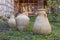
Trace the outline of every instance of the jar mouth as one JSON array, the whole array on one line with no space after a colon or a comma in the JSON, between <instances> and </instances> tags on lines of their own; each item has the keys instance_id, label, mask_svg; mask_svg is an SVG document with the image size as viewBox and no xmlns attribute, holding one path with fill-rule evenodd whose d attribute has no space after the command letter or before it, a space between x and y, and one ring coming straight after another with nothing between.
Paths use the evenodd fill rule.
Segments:
<instances>
[{"instance_id":1,"label":"jar mouth","mask_svg":"<svg viewBox=\"0 0 60 40\"><path fill-rule=\"evenodd\" d=\"M46 9L37 9L37 11L46 11Z\"/></svg>"},{"instance_id":2,"label":"jar mouth","mask_svg":"<svg viewBox=\"0 0 60 40\"><path fill-rule=\"evenodd\" d=\"M45 10L47 9L38 9L37 12L39 15L43 15L47 13L46 12Z\"/></svg>"}]
</instances>

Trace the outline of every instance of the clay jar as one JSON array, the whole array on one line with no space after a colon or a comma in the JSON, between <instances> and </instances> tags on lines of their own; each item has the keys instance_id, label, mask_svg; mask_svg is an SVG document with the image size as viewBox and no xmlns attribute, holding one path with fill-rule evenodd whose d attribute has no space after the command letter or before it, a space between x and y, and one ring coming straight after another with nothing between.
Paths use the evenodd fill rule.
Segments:
<instances>
[{"instance_id":1,"label":"clay jar","mask_svg":"<svg viewBox=\"0 0 60 40\"><path fill-rule=\"evenodd\" d=\"M10 15L10 19L8 19L8 23L10 27L16 27L16 22L15 17L12 13L12 15Z\"/></svg>"},{"instance_id":2,"label":"clay jar","mask_svg":"<svg viewBox=\"0 0 60 40\"><path fill-rule=\"evenodd\" d=\"M20 14L16 17L17 29L20 31L26 30L30 20L28 16L23 13L24 14Z\"/></svg>"},{"instance_id":3,"label":"clay jar","mask_svg":"<svg viewBox=\"0 0 60 40\"><path fill-rule=\"evenodd\" d=\"M47 17L47 15L45 9L38 9L37 14L38 12L38 15L35 21L33 29L33 33L41 34L46 35L50 34L51 32L51 27L49 23L49 21Z\"/></svg>"}]
</instances>

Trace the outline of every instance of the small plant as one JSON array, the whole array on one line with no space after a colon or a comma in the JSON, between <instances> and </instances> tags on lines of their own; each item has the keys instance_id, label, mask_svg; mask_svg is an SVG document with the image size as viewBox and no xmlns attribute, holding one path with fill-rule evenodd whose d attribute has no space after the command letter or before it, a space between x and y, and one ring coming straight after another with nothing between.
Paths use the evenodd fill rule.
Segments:
<instances>
[{"instance_id":1,"label":"small plant","mask_svg":"<svg viewBox=\"0 0 60 40\"><path fill-rule=\"evenodd\" d=\"M56 22L57 20L57 16L58 16L60 12L59 8L60 9L59 7L60 3L60 1L58 0L48 0L48 6L50 6L51 12L51 13L53 16L53 20L52 21Z\"/></svg>"},{"instance_id":2,"label":"small plant","mask_svg":"<svg viewBox=\"0 0 60 40\"><path fill-rule=\"evenodd\" d=\"M8 31L9 30L9 26L6 19L5 21L1 19L0 20L0 31Z\"/></svg>"}]
</instances>

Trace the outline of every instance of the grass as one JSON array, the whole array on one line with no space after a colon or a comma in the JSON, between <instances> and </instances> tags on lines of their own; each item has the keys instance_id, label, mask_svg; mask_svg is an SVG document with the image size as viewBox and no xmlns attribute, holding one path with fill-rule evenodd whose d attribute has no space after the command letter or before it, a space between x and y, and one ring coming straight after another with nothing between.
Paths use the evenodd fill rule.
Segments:
<instances>
[{"instance_id":1,"label":"grass","mask_svg":"<svg viewBox=\"0 0 60 40\"><path fill-rule=\"evenodd\" d=\"M20 32L16 30L18 29L14 28L9 28L11 29L7 32L0 32L0 39L3 40L60 40L60 23L58 21L57 23L55 22L56 23L52 22L50 23L52 28L52 33L49 35L43 36L45 35L36 35L38 34L33 35L32 28L36 17L32 17L34 16L30 17L31 18L30 22L31 21L29 25L28 24L28 28L27 31L22 31ZM50 15L48 17L50 21L52 18L52 16ZM60 16L59 17L58 15L57 20L60 20L59 18Z\"/></svg>"}]
</instances>

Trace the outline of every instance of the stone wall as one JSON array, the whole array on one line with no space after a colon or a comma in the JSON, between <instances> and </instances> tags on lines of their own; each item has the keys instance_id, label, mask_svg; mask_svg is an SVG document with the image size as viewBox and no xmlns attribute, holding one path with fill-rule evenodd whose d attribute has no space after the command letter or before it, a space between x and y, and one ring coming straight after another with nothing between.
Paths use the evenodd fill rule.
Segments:
<instances>
[{"instance_id":1,"label":"stone wall","mask_svg":"<svg viewBox=\"0 0 60 40\"><path fill-rule=\"evenodd\" d=\"M0 15L3 14L9 14L14 13L14 0L0 0Z\"/></svg>"}]
</instances>

